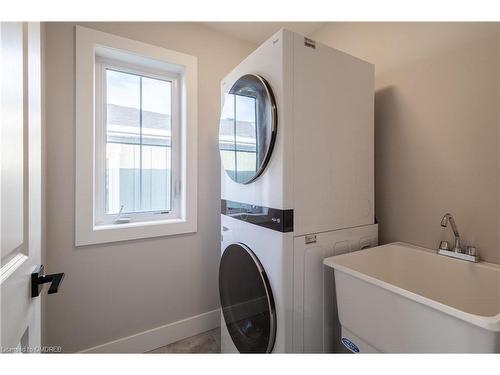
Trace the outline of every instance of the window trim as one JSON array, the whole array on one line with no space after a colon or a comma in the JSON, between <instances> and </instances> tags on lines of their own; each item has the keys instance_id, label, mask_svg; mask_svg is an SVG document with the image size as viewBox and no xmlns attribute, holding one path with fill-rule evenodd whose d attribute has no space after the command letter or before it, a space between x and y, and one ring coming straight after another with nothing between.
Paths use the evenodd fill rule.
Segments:
<instances>
[{"instance_id":1,"label":"window trim","mask_svg":"<svg viewBox=\"0 0 500 375\"><path fill-rule=\"evenodd\" d=\"M197 232L197 57L79 26L76 26L76 62L75 66L76 104L76 127L75 138L76 150L75 181L75 246ZM95 140L99 138L98 131L105 131L105 126L98 126L99 115L102 124L102 113L98 114L97 95L103 95L95 78L103 79L102 70L103 65L116 65L122 72L124 68L134 70L144 76L155 76L174 78L178 86L179 101L171 106L176 107L179 125L177 138L172 132L172 142L178 141L179 152L172 151L172 155L180 155L176 161L179 183L173 184L180 197L176 215L158 217L142 217L143 221L133 221L123 224L96 224L96 212L97 194L94 182L98 183L102 176L96 167L97 162L96 152L105 152L104 147L98 147ZM164 74L165 70L174 74ZM104 134L100 133L101 140ZM172 112L172 125L174 121Z\"/></svg>"}]
</instances>

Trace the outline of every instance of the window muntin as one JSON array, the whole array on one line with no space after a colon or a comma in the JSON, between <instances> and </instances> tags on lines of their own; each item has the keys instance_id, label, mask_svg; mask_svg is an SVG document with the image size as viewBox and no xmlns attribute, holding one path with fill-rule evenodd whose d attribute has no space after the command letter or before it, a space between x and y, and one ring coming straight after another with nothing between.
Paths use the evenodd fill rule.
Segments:
<instances>
[{"instance_id":1,"label":"window muntin","mask_svg":"<svg viewBox=\"0 0 500 375\"><path fill-rule=\"evenodd\" d=\"M161 74L123 64L100 62L95 65L101 70L96 88L102 92L95 97L100 101L95 108L101 112L99 137L96 138L96 173L96 225L117 223L116 218L127 217L131 222L170 219L178 217L180 204L177 200L180 187L178 145L179 122L178 107L179 103L178 78L175 74Z\"/></svg>"}]
</instances>

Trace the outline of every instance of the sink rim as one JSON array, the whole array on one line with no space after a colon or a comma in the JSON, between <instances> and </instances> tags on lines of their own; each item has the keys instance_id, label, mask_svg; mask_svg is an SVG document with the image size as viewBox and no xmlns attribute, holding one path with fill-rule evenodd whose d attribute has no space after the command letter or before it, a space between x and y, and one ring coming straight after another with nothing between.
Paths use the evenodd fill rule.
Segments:
<instances>
[{"instance_id":1,"label":"sink rim","mask_svg":"<svg viewBox=\"0 0 500 375\"><path fill-rule=\"evenodd\" d=\"M489 316L474 314L467 312L430 298L368 275L364 273L338 263L338 259L343 259L354 256L359 256L364 252L372 252L378 249L394 246L399 246L407 248L411 250L422 251L432 256L443 257L434 250L403 242L395 242L363 250L360 252L349 253L335 256L324 259L323 263L327 266L332 268L336 271L342 272L364 281L382 288L391 292L427 306L433 309L450 315L460 320L464 321L492 332L500 332L500 312L495 315ZM500 272L500 265L481 261L477 263L470 263L475 267L485 267ZM465 262L462 260L449 258L448 261L453 262Z\"/></svg>"}]
</instances>

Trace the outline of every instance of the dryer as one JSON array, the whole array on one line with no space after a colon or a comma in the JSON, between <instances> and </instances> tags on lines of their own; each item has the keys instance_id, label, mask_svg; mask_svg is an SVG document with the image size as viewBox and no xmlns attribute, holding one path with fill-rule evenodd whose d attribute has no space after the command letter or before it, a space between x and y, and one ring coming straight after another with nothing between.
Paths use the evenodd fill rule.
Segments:
<instances>
[{"instance_id":1,"label":"dryer","mask_svg":"<svg viewBox=\"0 0 500 375\"><path fill-rule=\"evenodd\" d=\"M262 352L314 352L331 350L329 338L317 335L333 329L335 322L327 322L310 314L313 304L317 312L329 308L324 296L334 291L322 283L328 278L322 265L322 257L334 255L342 242L350 252L377 243L377 227L374 221L374 154L373 140L374 68L371 64L286 30L281 30L264 43L224 78L221 84L222 108L219 135L222 171L221 176L221 216L222 238L219 286L222 314L221 322L223 351ZM318 239L332 238L324 243L319 246Z\"/></svg>"},{"instance_id":2,"label":"dryer","mask_svg":"<svg viewBox=\"0 0 500 375\"><path fill-rule=\"evenodd\" d=\"M223 171L221 175L221 200L250 204L280 210L293 209L294 232L300 235L373 224L374 220L374 65L286 30L281 30L258 48L223 79L221 85L222 108L219 139Z\"/></svg>"}]
</instances>

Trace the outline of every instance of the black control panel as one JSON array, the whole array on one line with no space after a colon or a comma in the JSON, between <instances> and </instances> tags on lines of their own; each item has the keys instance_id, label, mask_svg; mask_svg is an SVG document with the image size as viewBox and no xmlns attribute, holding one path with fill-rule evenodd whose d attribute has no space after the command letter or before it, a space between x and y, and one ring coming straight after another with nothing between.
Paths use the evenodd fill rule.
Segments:
<instances>
[{"instance_id":1,"label":"black control panel","mask_svg":"<svg viewBox=\"0 0 500 375\"><path fill-rule=\"evenodd\" d=\"M282 232L284 233L293 231L293 209L288 209L284 210L248 204L225 200L221 200L221 213L230 217L270 229Z\"/></svg>"}]
</instances>

